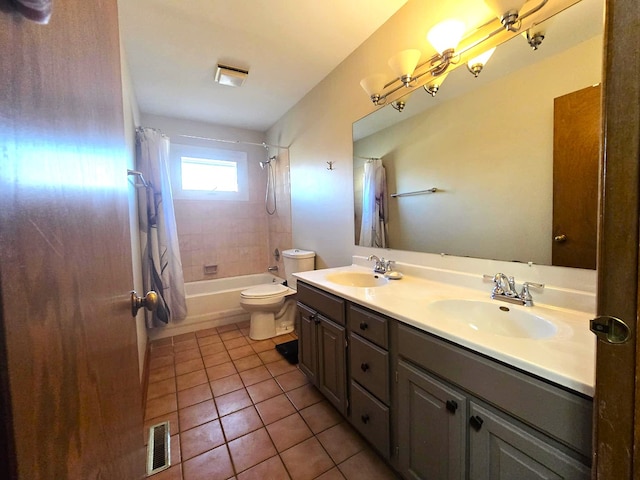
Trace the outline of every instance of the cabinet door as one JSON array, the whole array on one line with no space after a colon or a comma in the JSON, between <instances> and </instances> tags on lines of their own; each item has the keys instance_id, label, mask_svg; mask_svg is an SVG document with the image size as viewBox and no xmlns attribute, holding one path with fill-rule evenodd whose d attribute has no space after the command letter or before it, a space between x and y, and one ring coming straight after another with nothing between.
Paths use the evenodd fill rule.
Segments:
<instances>
[{"instance_id":1,"label":"cabinet door","mask_svg":"<svg viewBox=\"0 0 640 480\"><path fill-rule=\"evenodd\" d=\"M416 479L461 480L465 478L466 462L466 435L467 409L465 396L437 380L433 377L399 360L398 365L398 435L399 456L398 461L401 474L408 479Z\"/></svg>"},{"instance_id":2,"label":"cabinet door","mask_svg":"<svg viewBox=\"0 0 640 480\"><path fill-rule=\"evenodd\" d=\"M470 411L471 424L470 431L470 478L477 480L539 480L543 479L586 480L590 478L590 469L551 445L532 435L518 426L514 420L471 402Z\"/></svg>"},{"instance_id":3,"label":"cabinet door","mask_svg":"<svg viewBox=\"0 0 640 480\"><path fill-rule=\"evenodd\" d=\"M345 355L346 345L345 328L332 322L318 314L317 335L318 357L318 371L317 385L320 390L334 405L341 413L346 414L346 374Z\"/></svg>"},{"instance_id":4,"label":"cabinet door","mask_svg":"<svg viewBox=\"0 0 640 480\"><path fill-rule=\"evenodd\" d=\"M317 357L316 334L316 326L317 314L312 310L302 304L298 303L298 321L299 351L298 355L300 368L313 384L317 384Z\"/></svg>"}]
</instances>

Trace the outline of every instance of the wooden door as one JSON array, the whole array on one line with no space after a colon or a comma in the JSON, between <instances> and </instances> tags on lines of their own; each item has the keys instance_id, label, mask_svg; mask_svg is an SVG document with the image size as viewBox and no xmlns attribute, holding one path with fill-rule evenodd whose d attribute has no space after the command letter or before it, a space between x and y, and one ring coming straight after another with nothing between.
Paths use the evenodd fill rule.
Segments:
<instances>
[{"instance_id":1,"label":"wooden door","mask_svg":"<svg viewBox=\"0 0 640 480\"><path fill-rule=\"evenodd\" d=\"M625 343L614 345L599 339L597 344L596 377L596 389L594 403L594 446L593 479L634 479L640 477L640 381L638 374L640 339L638 335L639 295L640 286L638 272L639 265L640 161L640 58L638 51L640 16L637 0L608 0L606 4L605 35L605 54L603 88L603 140L604 150L601 180L600 223L598 253L598 289L597 314L621 318L631 329L630 339Z\"/></svg>"},{"instance_id":2,"label":"wooden door","mask_svg":"<svg viewBox=\"0 0 640 480\"><path fill-rule=\"evenodd\" d=\"M38 25L12 14L9 1L0 2L0 369L2 421L0 446L3 450L0 478L43 479L135 479L144 477L141 389L138 377L135 324L130 312L128 293L132 285L130 238L127 201L127 182L116 0L93 2L78 0L55 1L53 16L49 25Z\"/></svg>"},{"instance_id":3,"label":"wooden door","mask_svg":"<svg viewBox=\"0 0 640 480\"><path fill-rule=\"evenodd\" d=\"M601 89L599 85L582 89L554 99L553 207L553 228L552 261L553 266L563 266L596 269L598 181L600 150L601 108Z\"/></svg>"}]
</instances>

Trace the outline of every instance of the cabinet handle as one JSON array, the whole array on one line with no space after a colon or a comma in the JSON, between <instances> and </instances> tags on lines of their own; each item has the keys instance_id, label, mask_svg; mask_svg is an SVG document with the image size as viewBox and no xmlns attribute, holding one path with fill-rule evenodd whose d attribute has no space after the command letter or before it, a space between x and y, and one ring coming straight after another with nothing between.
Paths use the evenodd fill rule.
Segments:
<instances>
[{"instance_id":1,"label":"cabinet handle","mask_svg":"<svg viewBox=\"0 0 640 480\"><path fill-rule=\"evenodd\" d=\"M369 422L370 418L368 414L364 414L360 416L363 423L367 424Z\"/></svg>"},{"instance_id":2,"label":"cabinet handle","mask_svg":"<svg viewBox=\"0 0 640 480\"><path fill-rule=\"evenodd\" d=\"M455 413L458 407L458 405L456 401L452 400L447 400L446 403L446 409L451 413Z\"/></svg>"},{"instance_id":3,"label":"cabinet handle","mask_svg":"<svg viewBox=\"0 0 640 480\"><path fill-rule=\"evenodd\" d=\"M480 431L481 427L482 427L483 421L481 417L477 416L472 416L469 421L470 424L472 428L476 431Z\"/></svg>"},{"instance_id":4,"label":"cabinet handle","mask_svg":"<svg viewBox=\"0 0 640 480\"><path fill-rule=\"evenodd\" d=\"M363 372L365 372L369 369L369 365L366 363L362 363L360 367Z\"/></svg>"},{"instance_id":5,"label":"cabinet handle","mask_svg":"<svg viewBox=\"0 0 640 480\"><path fill-rule=\"evenodd\" d=\"M368 324L366 322L362 321L361 323L360 321L359 328L364 331L365 330L368 328Z\"/></svg>"}]
</instances>

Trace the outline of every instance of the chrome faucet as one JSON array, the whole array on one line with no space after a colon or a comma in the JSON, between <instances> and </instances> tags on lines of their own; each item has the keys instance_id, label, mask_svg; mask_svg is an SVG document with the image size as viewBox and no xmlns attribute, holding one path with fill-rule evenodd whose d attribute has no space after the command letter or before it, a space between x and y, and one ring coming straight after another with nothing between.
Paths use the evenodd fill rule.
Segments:
<instances>
[{"instance_id":1,"label":"chrome faucet","mask_svg":"<svg viewBox=\"0 0 640 480\"><path fill-rule=\"evenodd\" d=\"M384 273L388 272L392 270L393 261L385 261L384 257L380 258L375 255L370 255L367 260L370 261L376 261L373 268L374 272L379 273Z\"/></svg>"},{"instance_id":2,"label":"chrome faucet","mask_svg":"<svg viewBox=\"0 0 640 480\"><path fill-rule=\"evenodd\" d=\"M544 289L544 284L529 282L523 282L521 293L517 293L514 277L505 275L504 273L497 273L494 275L484 275L484 279L492 279L494 286L491 293L491 298L498 300L530 307L534 305L530 290L531 287L540 289Z\"/></svg>"}]
</instances>

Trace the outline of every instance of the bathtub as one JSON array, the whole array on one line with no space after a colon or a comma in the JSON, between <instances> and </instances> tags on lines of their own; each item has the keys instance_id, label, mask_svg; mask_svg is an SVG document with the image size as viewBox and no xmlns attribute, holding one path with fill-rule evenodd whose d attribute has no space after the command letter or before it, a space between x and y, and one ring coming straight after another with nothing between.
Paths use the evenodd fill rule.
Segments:
<instances>
[{"instance_id":1,"label":"bathtub","mask_svg":"<svg viewBox=\"0 0 640 480\"><path fill-rule=\"evenodd\" d=\"M154 328L148 330L149 339L153 340L223 325L248 321L250 317L249 313L244 311L240 305L240 292L252 286L268 283L283 283L283 279L269 273L261 273L241 276L185 283L185 287L187 311L187 317L183 321L170 323L165 327Z\"/></svg>"}]
</instances>

